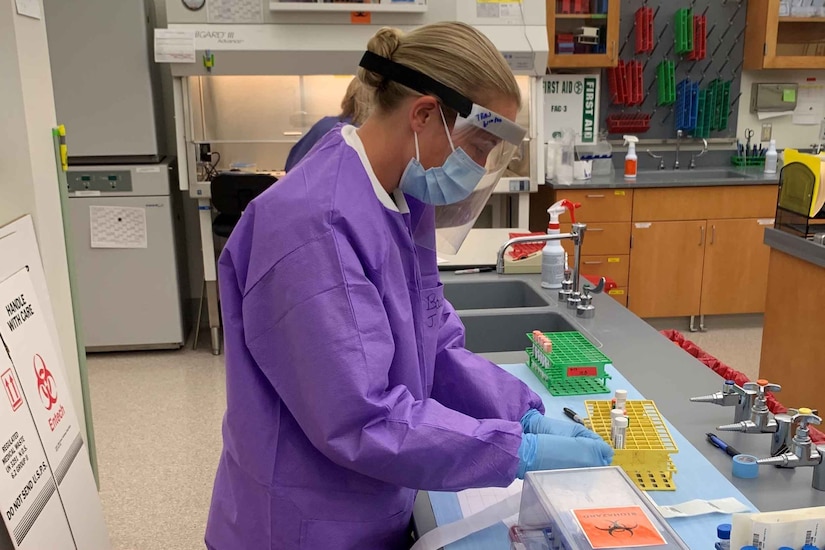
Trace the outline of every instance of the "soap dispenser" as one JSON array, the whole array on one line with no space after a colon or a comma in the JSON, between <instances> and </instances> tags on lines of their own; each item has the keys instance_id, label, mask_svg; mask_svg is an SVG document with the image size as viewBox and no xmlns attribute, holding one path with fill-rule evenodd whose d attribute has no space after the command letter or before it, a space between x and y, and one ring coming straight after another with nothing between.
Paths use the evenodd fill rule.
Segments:
<instances>
[{"instance_id":1,"label":"soap dispenser","mask_svg":"<svg viewBox=\"0 0 825 550\"><path fill-rule=\"evenodd\" d=\"M558 239L548 241L542 251L541 287L551 289L561 289L565 276L565 251ZM573 223L575 223L574 208L579 206L566 199L563 199L552 205L547 211L550 217L547 232L550 236L560 234L559 216L569 209Z\"/></svg>"}]
</instances>

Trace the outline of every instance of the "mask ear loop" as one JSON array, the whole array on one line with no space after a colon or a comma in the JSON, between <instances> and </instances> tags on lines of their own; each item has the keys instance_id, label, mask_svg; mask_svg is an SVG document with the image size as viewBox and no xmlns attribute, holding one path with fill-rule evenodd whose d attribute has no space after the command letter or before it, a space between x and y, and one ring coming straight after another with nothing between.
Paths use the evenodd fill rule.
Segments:
<instances>
[{"instance_id":1,"label":"mask ear loop","mask_svg":"<svg viewBox=\"0 0 825 550\"><path fill-rule=\"evenodd\" d=\"M419 143L417 137L417 132L414 132L414 140L416 155L416 162L417 160L420 164L420 158Z\"/></svg>"},{"instance_id":2,"label":"mask ear loop","mask_svg":"<svg viewBox=\"0 0 825 550\"><path fill-rule=\"evenodd\" d=\"M440 113L447 137L449 143L452 151L455 152L455 148L453 142L451 138L449 129L447 125L445 117L443 113L443 110L439 104L439 109Z\"/></svg>"}]
</instances>

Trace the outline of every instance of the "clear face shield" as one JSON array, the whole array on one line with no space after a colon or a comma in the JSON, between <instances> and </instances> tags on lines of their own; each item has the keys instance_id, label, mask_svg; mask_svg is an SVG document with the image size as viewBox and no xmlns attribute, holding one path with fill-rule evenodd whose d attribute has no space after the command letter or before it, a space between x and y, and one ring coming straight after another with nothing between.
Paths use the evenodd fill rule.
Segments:
<instances>
[{"instance_id":1,"label":"clear face shield","mask_svg":"<svg viewBox=\"0 0 825 550\"><path fill-rule=\"evenodd\" d=\"M471 159L485 168L485 174L472 193L465 199L456 203L436 207L436 230L438 250L450 254L456 254L487 203L497 184L516 152L521 145L526 134L526 129L503 116L473 103L471 111L467 117L458 116L451 137L456 148L462 148Z\"/></svg>"},{"instance_id":2,"label":"clear face shield","mask_svg":"<svg viewBox=\"0 0 825 550\"><path fill-rule=\"evenodd\" d=\"M487 203L500 178L526 134L526 129L505 117L474 103L464 95L423 73L371 52L366 51L359 63L361 67L425 95L432 95L440 99L443 104L457 112L458 116L450 136L453 147L460 148L478 165L485 168L485 172L478 184L465 199L453 203L435 207L436 223L436 237L438 249L446 253L455 254L463 243L467 235Z\"/></svg>"}]
</instances>

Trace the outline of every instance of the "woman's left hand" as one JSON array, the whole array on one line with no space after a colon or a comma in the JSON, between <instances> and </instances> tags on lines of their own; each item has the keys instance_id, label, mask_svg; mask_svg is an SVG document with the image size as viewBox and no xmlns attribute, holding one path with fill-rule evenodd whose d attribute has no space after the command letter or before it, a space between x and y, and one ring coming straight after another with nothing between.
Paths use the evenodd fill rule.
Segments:
<instances>
[{"instance_id":1,"label":"woman's left hand","mask_svg":"<svg viewBox=\"0 0 825 550\"><path fill-rule=\"evenodd\" d=\"M545 434L572 437L583 437L598 440L602 439L600 436L576 422L555 419L544 416L537 409L530 409L521 420L524 433L537 434Z\"/></svg>"}]
</instances>

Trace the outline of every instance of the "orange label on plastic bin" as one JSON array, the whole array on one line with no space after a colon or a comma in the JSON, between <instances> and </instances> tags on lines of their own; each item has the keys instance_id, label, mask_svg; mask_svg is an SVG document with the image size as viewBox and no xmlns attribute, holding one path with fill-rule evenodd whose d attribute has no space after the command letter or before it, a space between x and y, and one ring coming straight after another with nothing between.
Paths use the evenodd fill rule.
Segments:
<instances>
[{"instance_id":1,"label":"orange label on plastic bin","mask_svg":"<svg viewBox=\"0 0 825 550\"><path fill-rule=\"evenodd\" d=\"M357 12L355 11L350 13L350 20L351 24L371 24L371 12Z\"/></svg>"},{"instance_id":2,"label":"orange label on plastic bin","mask_svg":"<svg viewBox=\"0 0 825 550\"><path fill-rule=\"evenodd\" d=\"M593 377L598 376L598 371L597 367L591 366L587 366L585 367L568 367L567 372L567 377L585 377L583 376Z\"/></svg>"},{"instance_id":3,"label":"orange label on plastic bin","mask_svg":"<svg viewBox=\"0 0 825 550\"><path fill-rule=\"evenodd\" d=\"M584 509L572 510L590 544L594 549L629 548L664 545L666 542L640 506L636 506L623 507Z\"/></svg>"}]
</instances>

